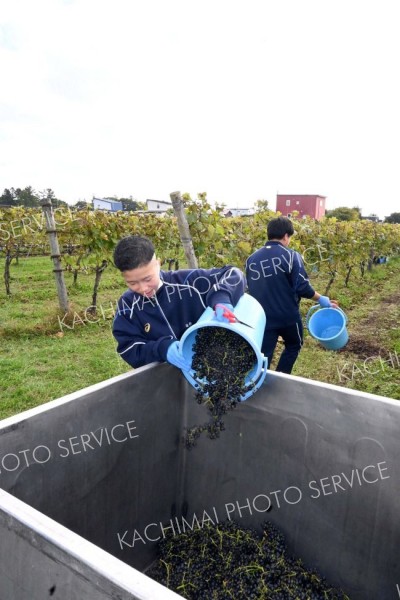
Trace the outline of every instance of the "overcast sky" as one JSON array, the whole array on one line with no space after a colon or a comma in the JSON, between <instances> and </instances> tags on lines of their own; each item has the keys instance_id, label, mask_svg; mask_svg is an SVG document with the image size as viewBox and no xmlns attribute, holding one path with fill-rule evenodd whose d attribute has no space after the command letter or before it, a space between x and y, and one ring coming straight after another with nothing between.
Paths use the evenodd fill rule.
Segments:
<instances>
[{"instance_id":1,"label":"overcast sky","mask_svg":"<svg viewBox=\"0 0 400 600\"><path fill-rule=\"evenodd\" d=\"M399 170L400 109L399 72L400 42L397 0L139 0L0 0L0 188L31 186L37 191L52 187L57 197L72 204L79 200L110 196L168 200L171 192L207 193L209 199L233 207L252 206L257 199L267 199L274 210L277 193L321 194L327 197L327 208L359 205L365 215L375 212L382 217L400 209Z\"/></svg>"}]
</instances>

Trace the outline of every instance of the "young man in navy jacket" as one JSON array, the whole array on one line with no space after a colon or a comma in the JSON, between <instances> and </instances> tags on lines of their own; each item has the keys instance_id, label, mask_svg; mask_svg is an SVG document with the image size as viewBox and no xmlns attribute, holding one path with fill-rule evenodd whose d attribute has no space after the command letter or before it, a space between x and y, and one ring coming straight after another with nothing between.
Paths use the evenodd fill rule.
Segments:
<instances>
[{"instance_id":1,"label":"young man in navy jacket","mask_svg":"<svg viewBox=\"0 0 400 600\"><path fill-rule=\"evenodd\" d=\"M189 370L191 366L179 351L179 340L186 329L196 322L208 306L214 308L217 320L228 321L228 317L244 292L245 286L245 278L239 269L230 266L211 269L196 269L172 271L160 271L160 261L156 258L153 244L148 238L140 236L128 236L119 241L114 252L114 264L120 270L129 289L120 297L113 324L113 334L118 343L117 351L124 360L133 367L139 367L155 361L167 361L181 369Z\"/></svg>"},{"instance_id":2,"label":"young man in navy jacket","mask_svg":"<svg viewBox=\"0 0 400 600\"><path fill-rule=\"evenodd\" d=\"M270 365L279 335L283 338L285 348L280 357L276 370L282 372L290 374L303 343L303 327L299 307L300 299L305 298L318 301L321 307L338 307L337 302L319 294L311 286L300 254L288 248L291 237L294 233L293 225L289 218L281 216L270 221L267 226L268 242L249 257L246 263L246 275L249 293L258 300L263 307L266 315L266 326L261 350L268 359L268 366Z\"/></svg>"}]
</instances>

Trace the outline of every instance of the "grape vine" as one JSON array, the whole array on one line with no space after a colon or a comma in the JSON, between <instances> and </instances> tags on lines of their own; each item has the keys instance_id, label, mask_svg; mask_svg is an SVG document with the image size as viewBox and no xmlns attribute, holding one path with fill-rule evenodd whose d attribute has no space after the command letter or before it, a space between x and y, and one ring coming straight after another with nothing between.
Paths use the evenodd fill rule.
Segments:
<instances>
[{"instance_id":1,"label":"grape vine","mask_svg":"<svg viewBox=\"0 0 400 600\"><path fill-rule=\"evenodd\" d=\"M133 212L108 213L101 211L82 210L76 211L60 207L55 215L60 248L64 249L62 258L65 269L73 273L75 284L79 272L85 274L94 273L95 277L93 292L94 305L102 271L111 264L112 252L119 239L130 234L146 235L153 240L159 257L164 264L184 266L185 260L174 215L137 214ZM307 271L329 280L325 294L336 280L347 286L350 279L364 276L367 269L371 269L376 256L392 256L400 253L400 224L376 223L367 220L339 221L330 217L317 222L308 218L294 221L296 233L291 240L291 247L303 254ZM268 210L261 210L251 217L224 217L222 206L210 207L205 194L199 194L197 199L193 200L187 195L183 196L188 221L199 266L206 268L231 264L243 269L247 258L253 251L265 243L267 224L277 214ZM6 293L10 293L10 267L12 260L40 253L49 254L42 212L37 208L14 207L0 209L0 252L5 258Z\"/></svg>"}]
</instances>

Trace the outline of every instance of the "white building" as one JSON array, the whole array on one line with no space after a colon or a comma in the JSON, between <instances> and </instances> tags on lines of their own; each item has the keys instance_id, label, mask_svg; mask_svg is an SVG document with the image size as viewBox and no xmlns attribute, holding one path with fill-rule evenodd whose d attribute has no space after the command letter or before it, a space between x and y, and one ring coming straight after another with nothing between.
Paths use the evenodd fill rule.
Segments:
<instances>
[{"instance_id":1,"label":"white building","mask_svg":"<svg viewBox=\"0 0 400 600\"><path fill-rule=\"evenodd\" d=\"M93 196L93 208L98 210L102 210L114 212L116 211L123 210L123 206L121 202L114 200L108 199L104 199L94 198Z\"/></svg>"},{"instance_id":2,"label":"white building","mask_svg":"<svg viewBox=\"0 0 400 600\"><path fill-rule=\"evenodd\" d=\"M172 208L172 203L167 201L155 200L147 199L146 202L148 211L157 212L166 212L167 210Z\"/></svg>"},{"instance_id":3,"label":"white building","mask_svg":"<svg viewBox=\"0 0 400 600\"><path fill-rule=\"evenodd\" d=\"M250 216L255 214L255 212L254 208L227 208L224 214L227 217L246 216Z\"/></svg>"}]
</instances>

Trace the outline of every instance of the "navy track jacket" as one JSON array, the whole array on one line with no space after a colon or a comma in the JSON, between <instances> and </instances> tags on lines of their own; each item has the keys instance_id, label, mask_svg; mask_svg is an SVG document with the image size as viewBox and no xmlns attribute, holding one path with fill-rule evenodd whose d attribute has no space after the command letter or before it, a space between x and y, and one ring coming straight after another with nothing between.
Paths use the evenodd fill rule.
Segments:
<instances>
[{"instance_id":1,"label":"navy track jacket","mask_svg":"<svg viewBox=\"0 0 400 600\"><path fill-rule=\"evenodd\" d=\"M235 306L245 290L245 277L237 267L228 266L221 268L168 271L160 271L160 278L163 283L153 297L149 298L129 290L124 293L119 300L113 324L113 334L118 343L117 352L131 367L139 367L155 361L165 361L169 346L175 341L180 339L186 329L196 322L208 306L213 307L218 303L227 303Z\"/></svg>"},{"instance_id":2,"label":"navy track jacket","mask_svg":"<svg viewBox=\"0 0 400 600\"><path fill-rule=\"evenodd\" d=\"M314 296L315 292L310 283L300 254L277 241L267 241L265 245L250 256L246 262L246 275L249 293L258 300L263 307L267 317L266 329L289 326L295 323L300 317L299 304L302 297L310 299Z\"/></svg>"}]
</instances>

